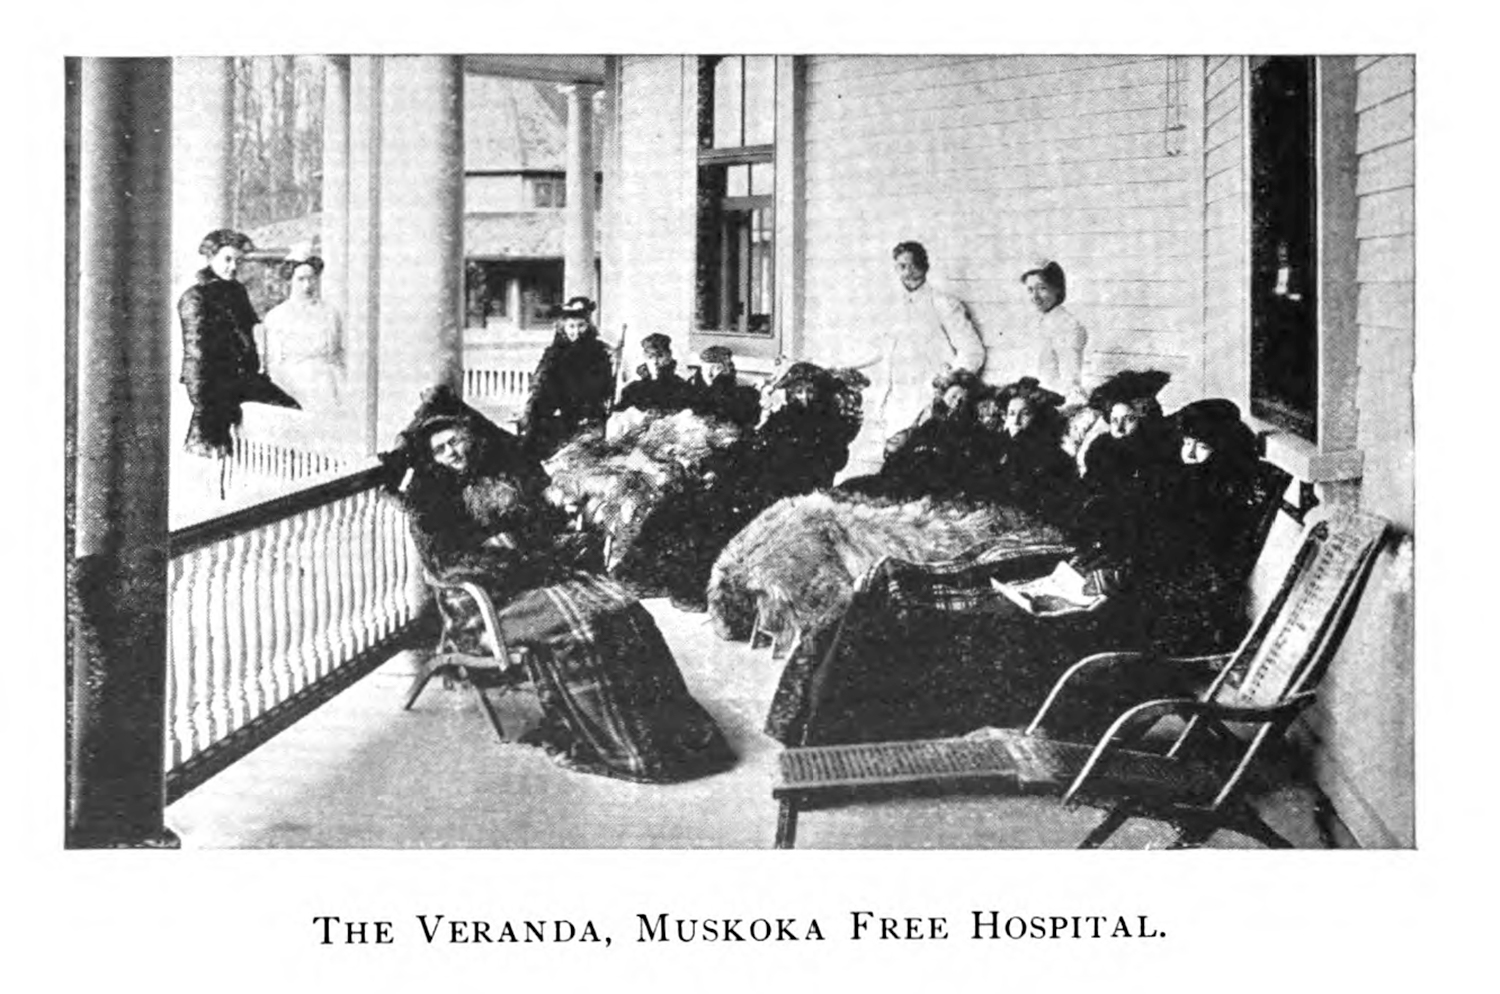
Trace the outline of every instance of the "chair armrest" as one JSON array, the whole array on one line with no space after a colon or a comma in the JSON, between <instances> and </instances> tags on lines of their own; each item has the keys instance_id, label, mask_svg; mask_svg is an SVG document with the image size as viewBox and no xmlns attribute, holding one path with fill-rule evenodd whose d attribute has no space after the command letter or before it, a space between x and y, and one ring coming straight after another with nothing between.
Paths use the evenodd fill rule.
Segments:
<instances>
[{"instance_id":1,"label":"chair armrest","mask_svg":"<svg viewBox=\"0 0 1500 994\"><path fill-rule=\"evenodd\" d=\"M429 573L426 578L429 585L436 589L461 591L473 600L480 614L484 627L484 636L491 653L502 670L512 665L493 602L486 591L475 582L464 580L445 580Z\"/></svg>"},{"instance_id":2,"label":"chair armrest","mask_svg":"<svg viewBox=\"0 0 1500 994\"><path fill-rule=\"evenodd\" d=\"M1025 730L1025 734L1035 734L1066 685L1081 673L1119 664L1139 662L1148 662L1154 665L1193 666L1211 665L1221 668L1233 654L1227 653L1198 656L1168 656L1142 651L1125 651L1097 653L1086 657L1073 665L1061 675Z\"/></svg>"},{"instance_id":3,"label":"chair armrest","mask_svg":"<svg viewBox=\"0 0 1500 994\"><path fill-rule=\"evenodd\" d=\"M1087 760L1063 795L1064 804L1072 801L1104 758L1118 743L1127 727L1145 722L1153 723L1170 715L1182 717L1209 717L1225 721L1272 724L1289 721L1309 705L1315 697L1314 692L1305 692L1290 697L1275 706L1264 708L1237 707L1183 698L1168 698L1142 702L1121 713L1101 736Z\"/></svg>"}]
</instances>

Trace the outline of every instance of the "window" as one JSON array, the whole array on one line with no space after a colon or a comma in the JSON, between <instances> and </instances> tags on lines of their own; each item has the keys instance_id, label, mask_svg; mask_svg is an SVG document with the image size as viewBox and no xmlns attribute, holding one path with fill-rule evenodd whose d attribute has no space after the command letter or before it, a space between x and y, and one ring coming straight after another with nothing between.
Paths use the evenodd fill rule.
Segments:
<instances>
[{"instance_id":1,"label":"window","mask_svg":"<svg viewBox=\"0 0 1500 994\"><path fill-rule=\"evenodd\" d=\"M1313 58L1280 56L1253 61L1250 90L1251 227L1250 232L1251 414L1310 441L1318 440L1319 302L1315 79Z\"/></svg>"},{"instance_id":2,"label":"window","mask_svg":"<svg viewBox=\"0 0 1500 994\"><path fill-rule=\"evenodd\" d=\"M701 331L769 336L773 333L773 301L776 73L774 56L717 56L699 60L696 321Z\"/></svg>"},{"instance_id":3,"label":"window","mask_svg":"<svg viewBox=\"0 0 1500 994\"><path fill-rule=\"evenodd\" d=\"M564 179L537 178L532 180L533 199L534 207L541 209L560 209L566 207L566 184Z\"/></svg>"}]
</instances>

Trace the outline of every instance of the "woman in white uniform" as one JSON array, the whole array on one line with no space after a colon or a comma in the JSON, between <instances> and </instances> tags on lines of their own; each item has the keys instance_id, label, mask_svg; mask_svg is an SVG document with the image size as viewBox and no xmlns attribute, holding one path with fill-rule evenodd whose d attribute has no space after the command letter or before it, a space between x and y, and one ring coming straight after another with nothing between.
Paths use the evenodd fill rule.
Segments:
<instances>
[{"instance_id":1,"label":"woman in white uniform","mask_svg":"<svg viewBox=\"0 0 1500 994\"><path fill-rule=\"evenodd\" d=\"M1037 310L1035 368L1027 371L1035 375L1042 385L1063 395L1067 406L1086 404L1087 396L1082 383L1083 362L1088 337L1086 327L1063 306L1066 298L1066 278L1062 267L1053 260L1042 260L1022 274L1021 280L1031 301Z\"/></svg>"}]
</instances>

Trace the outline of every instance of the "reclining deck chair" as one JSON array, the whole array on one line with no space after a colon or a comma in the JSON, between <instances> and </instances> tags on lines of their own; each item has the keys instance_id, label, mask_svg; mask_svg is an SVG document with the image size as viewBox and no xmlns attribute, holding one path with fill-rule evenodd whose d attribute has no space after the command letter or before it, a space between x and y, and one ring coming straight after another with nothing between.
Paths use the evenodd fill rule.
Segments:
<instances>
[{"instance_id":1,"label":"reclining deck chair","mask_svg":"<svg viewBox=\"0 0 1500 994\"><path fill-rule=\"evenodd\" d=\"M781 778L772 795L781 802L776 847L793 847L799 809L828 806L917 789L982 789L1003 792L1060 793L1063 804L1084 802L1106 808L1106 816L1079 848L1097 848L1134 815L1155 817L1177 828L1175 847L1201 845L1220 827L1241 831L1267 846L1287 847L1291 844L1268 827L1244 798L1246 789L1265 771L1256 765L1268 743L1281 736L1314 699L1315 688L1349 624L1388 527L1384 520L1367 514L1343 514L1310 527L1276 595L1234 653L1186 659L1143 653L1105 653L1087 657L1063 674L1026 730L993 730L963 738L788 749L781 754ZM1128 702L1094 745L1045 738L1042 729L1049 712L1078 677L1106 667L1183 666L1208 675L1199 695ZM1132 748L1146 732L1171 716L1182 724L1164 753ZM1235 754L1225 759L1224 742L1234 743Z\"/></svg>"},{"instance_id":2,"label":"reclining deck chair","mask_svg":"<svg viewBox=\"0 0 1500 994\"><path fill-rule=\"evenodd\" d=\"M441 675L447 683L457 682L469 688L502 742L508 739L496 708L485 691L495 687L503 693L519 689L531 678L525 647L510 648L506 643L496 610L489 595L474 582L443 580L424 568L424 580L433 592L441 624L438 642L431 655L421 659L407 694L403 709L410 710L432 678ZM461 652L457 636L459 621L454 612L454 600L463 598L471 599L482 623L479 638L486 655L479 656Z\"/></svg>"}]
</instances>

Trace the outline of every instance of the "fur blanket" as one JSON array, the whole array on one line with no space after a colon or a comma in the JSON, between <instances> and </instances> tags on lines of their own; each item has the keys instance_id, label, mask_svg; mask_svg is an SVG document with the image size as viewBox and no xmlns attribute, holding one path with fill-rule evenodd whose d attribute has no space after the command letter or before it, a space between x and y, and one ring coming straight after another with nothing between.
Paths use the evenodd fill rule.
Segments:
<instances>
[{"instance_id":1,"label":"fur blanket","mask_svg":"<svg viewBox=\"0 0 1500 994\"><path fill-rule=\"evenodd\" d=\"M668 415L644 418L614 437L605 438L598 430L581 434L543 464L552 481L545 494L549 502L581 517L583 525L612 537L609 569L626 556L651 514L668 501L700 485L715 456L724 453L740 440L741 430L735 425L685 410Z\"/></svg>"},{"instance_id":2,"label":"fur blanket","mask_svg":"<svg viewBox=\"0 0 1500 994\"><path fill-rule=\"evenodd\" d=\"M764 631L773 637L814 630L846 610L857 580L878 561L892 556L915 564L949 560L981 548L1023 548L1040 545L1066 546L1060 531L1007 506L935 501L930 498L901 503L854 495L817 493L782 500L761 514L733 538L714 563L707 594L709 609L716 632L725 639L747 639L758 614Z\"/></svg>"}]
</instances>

